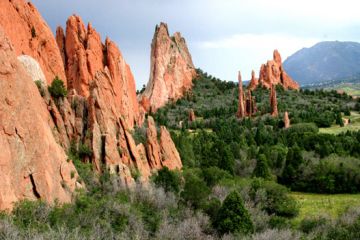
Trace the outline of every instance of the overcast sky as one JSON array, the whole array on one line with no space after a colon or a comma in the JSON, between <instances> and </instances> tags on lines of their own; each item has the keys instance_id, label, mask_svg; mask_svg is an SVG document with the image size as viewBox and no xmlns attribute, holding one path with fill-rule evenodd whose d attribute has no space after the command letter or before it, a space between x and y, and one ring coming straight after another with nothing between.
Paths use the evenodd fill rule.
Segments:
<instances>
[{"instance_id":1,"label":"overcast sky","mask_svg":"<svg viewBox=\"0 0 360 240\"><path fill-rule=\"evenodd\" d=\"M244 79L249 79L253 68L257 75L261 64L272 57L273 49L278 49L284 59L303 47L309 47L320 41L360 41L360 0L354 0L255 0L130 0L31 0L35 5L53 30L59 25L65 26L67 17L75 13L83 18L84 22L91 22L104 39L108 36L117 43L126 60L130 65L136 79L137 89L147 82L149 77L150 61L150 45L156 24L163 22L167 23L171 34L177 31L181 32L188 44L195 65L215 76L225 80L236 80L238 70L242 71Z\"/></svg>"}]
</instances>

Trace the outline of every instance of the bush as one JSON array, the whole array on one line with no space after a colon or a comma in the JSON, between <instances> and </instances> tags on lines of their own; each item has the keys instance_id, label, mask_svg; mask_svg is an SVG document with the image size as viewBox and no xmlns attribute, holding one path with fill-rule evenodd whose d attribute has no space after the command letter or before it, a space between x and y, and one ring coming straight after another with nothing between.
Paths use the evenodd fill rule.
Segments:
<instances>
[{"instance_id":1,"label":"bush","mask_svg":"<svg viewBox=\"0 0 360 240\"><path fill-rule=\"evenodd\" d=\"M33 25L31 28L31 32L32 38L35 38L37 36L36 31Z\"/></svg>"},{"instance_id":2,"label":"bush","mask_svg":"<svg viewBox=\"0 0 360 240\"><path fill-rule=\"evenodd\" d=\"M184 178L185 176L185 183L183 191L181 192L181 196L185 201L190 203L194 208L199 208L203 205L206 198L210 193L210 189L207 186L204 180L197 175L196 173L192 172L186 172Z\"/></svg>"},{"instance_id":3,"label":"bush","mask_svg":"<svg viewBox=\"0 0 360 240\"><path fill-rule=\"evenodd\" d=\"M264 154L260 154L258 157L257 161L256 166L253 172L253 176L262 178L270 180L271 178L271 174L268 166L266 157Z\"/></svg>"},{"instance_id":4,"label":"bush","mask_svg":"<svg viewBox=\"0 0 360 240\"><path fill-rule=\"evenodd\" d=\"M255 200L256 194L257 191L262 190L266 192L266 200L259 203L264 210L270 214L274 214L278 216L287 217L289 218L294 217L299 213L299 207L295 199L288 195L289 192L287 188L272 181L265 181L262 179L254 179L251 184L251 194L253 199Z\"/></svg>"},{"instance_id":5,"label":"bush","mask_svg":"<svg viewBox=\"0 0 360 240\"><path fill-rule=\"evenodd\" d=\"M57 99L58 98L62 98L67 96L67 89L66 89L63 81L57 76L56 76L51 84L52 85L48 87L48 91L50 92L51 96Z\"/></svg>"},{"instance_id":6,"label":"bush","mask_svg":"<svg viewBox=\"0 0 360 240\"><path fill-rule=\"evenodd\" d=\"M38 89L41 96L44 97L45 95L45 89L41 80L36 80L35 83Z\"/></svg>"},{"instance_id":7,"label":"bush","mask_svg":"<svg viewBox=\"0 0 360 240\"><path fill-rule=\"evenodd\" d=\"M93 156L92 155L92 151L90 147L88 145L80 143L79 146L79 148L78 153L80 158L89 157Z\"/></svg>"},{"instance_id":8,"label":"bush","mask_svg":"<svg viewBox=\"0 0 360 240\"><path fill-rule=\"evenodd\" d=\"M228 173L228 172L217 167L211 167L204 169L203 172L204 179L208 186L211 187L215 186L218 183L223 179L229 179L233 177Z\"/></svg>"},{"instance_id":9,"label":"bush","mask_svg":"<svg viewBox=\"0 0 360 240\"><path fill-rule=\"evenodd\" d=\"M250 215L245 207L242 199L237 191L233 191L227 196L218 212L218 214L214 225L221 234L230 233L237 233L248 234L254 232L254 227L250 217Z\"/></svg>"},{"instance_id":10,"label":"bush","mask_svg":"<svg viewBox=\"0 0 360 240\"><path fill-rule=\"evenodd\" d=\"M159 187L163 187L165 191L169 192L170 191L176 193L178 193L180 189L180 185L181 181L179 174L173 171L171 171L166 167L165 167L160 170L159 170L157 175L154 179L154 181L155 185Z\"/></svg>"}]
</instances>

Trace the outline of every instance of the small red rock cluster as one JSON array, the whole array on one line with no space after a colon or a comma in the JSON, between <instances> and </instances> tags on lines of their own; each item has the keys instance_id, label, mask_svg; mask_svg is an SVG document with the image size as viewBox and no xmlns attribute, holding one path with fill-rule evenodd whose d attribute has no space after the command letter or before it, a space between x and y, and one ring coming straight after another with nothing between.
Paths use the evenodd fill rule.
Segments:
<instances>
[{"instance_id":1,"label":"small red rock cluster","mask_svg":"<svg viewBox=\"0 0 360 240\"><path fill-rule=\"evenodd\" d=\"M146 182L153 171L166 166L170 169L180 169L182 165L180 157L166 127L160 127L159 136L155 123L151 117L145 118L145 109L153 105L156 109L162 105L151 97L142 101L144 108L137 102L135 83L131 70L115 43L108 38L102 44L100 36L90 23L86 28L80 17L74 15L68 19L65 32L60 26L57 30L55 39L50 29L33 5L24 0L0 1L0 163L0 209L11 209L14 203L22 199L41 199L52 203L56 198L61 202L70 202L74 188L84 187L72 162L68 160L66 153L72 144L87 146L92 152L82 160L93 163L94 169L101 173L105 167L112 173L116 174L130 187L134 182L131 169L136 169L141 173L140 181ZM152 58L153 71L157 78L164 77L168 96L178 98L182 92L191 87L191 81L195 71L184 41L179 34L175 34L174 39L168 42L169 49L154 46ZM67 97L54 100L45 87L42 98L34 82L34 76L45 76L47 85L50 85L56 76L63 80L68 90ZM133 136L136 130L145 135L146 143L136 143ZM162 59L167 59L165 65L169 71L162 72L156 69ZM159 39L153 41L153 45L161 45L160 36L164 36L164 27L158 27ZM21 57L21 63L17 57Z\"/></svg>"},{"instance_id":2,"label":"small red rock cluster","mask_svg":"<svg viewBox=\"0 0 360 240\"><path fill-rule=\"evenodd\" d=\"M273 55L273 60L269 60L266 64L262 64L259 74L259 79L256 79L253 71L252 74L252 78L249 84L248 88L253 90L259 85L268 89L270 89L273 84L276 85L280 84L285 89L291 89L298 90L300 85L289 76L287 74L283 68L280 54L278 50L274 50Z\"/></svg>"},{"instance_id":3,"label":"small red rock cluster","mask_svg":"<svg viewBox=\"0 0 360 240\"><path fill-rule=\"evenodd\" d=\"M190 109L189 114L188 120L191 122L195 121L196 119L195 113L193 109Z\"/></svg>"},{"instance_id":4,"label":"small red rock cluster","mask_svg":"<svg viewBox=\"0 0 360 240\"><path fill-rule=\"evenodd\" d=\"M151 61L150 78L145 90L139 98L140 102L146 111L154 112L159 108L165 105L170 100L174 101L182 97L186 91L190 90L192 86L192 81L196 76L195 68L189 51L184 39L178 31L172 36L169 35L168 26L164 23L162 23L156 27L155 33L151 45Z\"/></svg>"},{"instance_id":5,"label":"small red rock cluster","mask_svg":"<svg viewBox=\"0 0 360 240\"><path fill-rule=\"evenodd\" d=\"M239 93L238 102L238 106L237 117L240 118L249 117L255 114L257 110L256 106L256 102L254 97L252 97L252 94L250 89L248 89L247 94L244 93L243 88L242 79L240 71L239 70L238 77Z\"/></svg>"}]
</instances>

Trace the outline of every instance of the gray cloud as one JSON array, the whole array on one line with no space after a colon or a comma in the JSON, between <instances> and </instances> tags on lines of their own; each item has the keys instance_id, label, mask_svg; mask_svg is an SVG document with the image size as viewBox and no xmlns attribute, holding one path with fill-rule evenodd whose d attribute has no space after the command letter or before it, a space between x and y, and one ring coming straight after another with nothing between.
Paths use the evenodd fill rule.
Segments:
<instances>
[{"instance_id":1,"label":"gray cloud","mask_svg":"<svg viewBox=\"0 0 360 240\"><path fill-rule=\"evenodd\" d=\"M117 43L126 60L130 65L135 76L138 89L148 81L150 55L150 45L155 26L161 21L168 23L170 32L180 31L186 39L193 57L195 65L220 78L235 81L237 69L241 69L245 78L249 78L251 69L258 71L260 64L271 58L273 48L279 48L280 52L284 52L283 58L300 48L307 47L313 42L308 39L325 40L349 40L356 41L360 40L359 26L360 22L357 12L359 6L358 0L350 0L336 1L322 0L314 1L310 0L296 1L274 0L184 0L180 1L170 0L72 0L32 0L50 26L54 31L57 25L64 26L68 16L75 13L81 16L85 22L91 21L93 25L101 34L103 39L108 36ZM204 43L221 44L216 48L204 48ZM255 39L246 41L238 36L252 35ZM287 37L291 40L290 44L283 44ZM285 37L284 41L277 41L278 37ZM244 46L235 43L238 39ZM225 44L234 44L233 48ZM263 42L263 46L257 46Z\"/></svg>"}]
</instances>

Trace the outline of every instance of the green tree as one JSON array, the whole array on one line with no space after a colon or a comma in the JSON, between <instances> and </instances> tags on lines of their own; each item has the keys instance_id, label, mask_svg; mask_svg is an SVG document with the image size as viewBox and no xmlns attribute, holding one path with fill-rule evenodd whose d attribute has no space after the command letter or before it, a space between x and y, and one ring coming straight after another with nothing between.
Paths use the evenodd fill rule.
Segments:
<instances>
[{"instance_id":1,"label":"green tree","mask_svg":"<svg viewBox=\"0 0 360 240\"><path fill-rule=\"evenodd\" d=\"M173 171L171 171L166 167L165 167L160 170L159 170L157 175L154 180L155 185L159 187L163 187L166 192L170 191L176 193L178 193L180 189L180 184L181 182L179 174Z\"/></svg>"},{"instance_id":2,"label":"green tree","mask_svg":"<svg viewBox=\"0 0 360 240\"><path fill-rule=\"evenodd\" d=\"M237 233L248 234L254 231L254 227L249 214L247 210L244 206L243 200L237 191L233 191L227 196L218 212L216 220L214 225L221 234L230 233Z\"/></svg>"},{"instance_id":3,"label":"green tree","mask_svg":"<svg viewBox=\"0 0 360 240\"><path fill-rule=\"evenodd\" d=\"M48 89L52 97L53 96L55 98L62 98L67 96L67 89L66 89L63 81L57 76L56 76L51 84L52 85L48 87Z\"/></svg>"},{"instance_id":4,"label":"green tree","mask_svg":"<svg viewBox=\"0 0 360 240\"><path fill-rule=\"evenodd\" d=\"M210 190L207 186L204 180L201 178L195 173L191 171L192 172L189 172L185 173L185 183L183 191L181 192L181 196L185 201L190 203L194 208L199 208L204 204L206 197L210 194Z\"/></svg>"},{"instance_id":5,"label":"green tree","mask_svg":"<svg viewBox=\"0 0 360 240\"><path fill-rule=\"evenodd\" d=\"M268 166L266 157L264 154L260 154L257 159L256 167L255 168L253 172L253 176L262 178L267 179L271 179L271 174Z\"/></svg>"}]
</instances>

